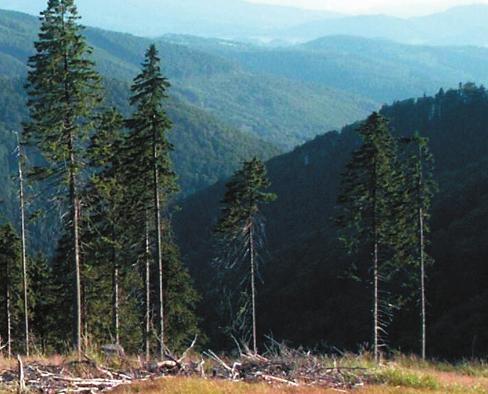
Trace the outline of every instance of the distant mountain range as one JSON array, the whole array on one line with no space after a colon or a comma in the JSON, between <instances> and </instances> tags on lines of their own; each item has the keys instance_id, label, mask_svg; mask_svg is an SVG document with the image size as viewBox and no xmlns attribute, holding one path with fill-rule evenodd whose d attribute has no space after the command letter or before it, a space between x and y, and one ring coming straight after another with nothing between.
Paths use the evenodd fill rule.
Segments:
<instances>
[{"instance_id":1,"label":"distant mountain range","mask_svg":"<svg viewBox=\"0 0 488 394\"><path fill-rule=\"evenodd\" d=\"M269 37L273 31L317 20L340 16L339 14L317 11L309 11L296 8L256 4L240 0L127 0L122 2L118 0L78 0L77 4L85 24L92 26L144 36L156 36L168 33L174 33L235 38L260 38ZM36 14L45 7L46 0L2 0L1 8Z\"/></svg>"},{"instance_id":2,"label":"distant mountain range","mask_svg":"<svg viewBox=\"0 0 488 394\"><path fill-rule=\"evenodd\" d=\"M380 39L372 39L350 36L327 36L302 44L280 48L261 47L237 42L186 36L171 35L163 38L167 41L175 43L238 63L244 69L249 72L270 75L312 85L316 87L321 86L361 96L381 104L424 94L433 94L441 88L455 87L461 82L473 81L488 84L488 48L474 47L411 45Z\"/></svg>"},{"instance_id":3,"label":"distant mountain range","mask_svg":"<svg viewBox=\"0 0 488 394\"><path fill-rule=\"evenodd\" d=\"M96 27L139 35L153 37L169 33L235 39L245 41L274 42L284 44L292 42L303 42L329 35L352 35L370 38L379 38L412 44L445 45L465 45L488 46L488 5L477 4L455 7L443 12L421 17L401 18L384 15L370 15L348 16L335 13L252 3L241 0L128 0L123 2L123 7L119 0L76 0L85 24ZM2 0L1 7L37 15L39 11L45 8L46 0Z\"/></svg>"},{"instance_id":4,"label":"distant mountain range","mask_svg":"<svg viewBox=\"0 0 488 394\"><path fill-rule=\"evenodd\" d=\"M352 16L325 20L312 21L299 25L275 31L273 35L283 40L300 41L306 41L329 35L352 35L370 38L381 38L409 44L452 45L465 45L488 46L488 5L471 5L455 7L443 12L421 17L403 18L381 15Z\"/></svg>"},{"instance_id":5,"label":"distant mountain range","mask_svg":"<svg viewBox=\"0 0 488 394\"><path fill-rule=\"evenodd\" d=\"M164 70L173 85L171 93L182 101L210 113L235 129L268 141L283 149L288 149L332 128L340 127L363 116L376 105L373 101L345 92L281 77L252 72L244 69L235 61L194 48L189 48L160 39L151 40L130 35L89 28L85 30L89 43L94 47L94 55L99 71L108 78L129 82L137 73L145 51L152 41L156 41L163 60ZM27 58L32 53L38 27L37 19L29 15L11 11L0 11L0 76L21 78L25 76Z\"/></svg>"}]
</instances>

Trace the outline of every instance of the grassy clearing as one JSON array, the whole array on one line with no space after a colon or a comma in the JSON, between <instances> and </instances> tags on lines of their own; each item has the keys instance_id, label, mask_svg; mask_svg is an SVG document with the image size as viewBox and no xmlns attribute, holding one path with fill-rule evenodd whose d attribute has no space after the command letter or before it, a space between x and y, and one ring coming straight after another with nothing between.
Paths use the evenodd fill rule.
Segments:
<instances>
[{"instance_id":1,"label":"grassy clearing","mask_svg":"<svg viewBox=\"0 0 488 394\"><path fill-rule=\"evenodd\" d=\"M285 387L283 386L275 387L264 384L260 384L236 383L225 381L206 380L195 378L165 378L150 382L145 382L139 385L132 385L116 389L113 394L133 394L137 393L152 394L160 393L171 394L281 394L328 394L336 393L339 391L309 387L311 388L298 387Z\"/></svg>"},{"instance_id":2,"label":"grassy clearing","mask_svg":"<svg viewBox=\"0 0 488 394\"><path fill-rule=\"evenodd\" d=\"M325 359L327 364L348 368L365 368L370 385L349 391L354 394L488 394L488 378L484 378L488 372L484 368L485 364L477 361L457 364L426 362L410 357L399 357L378 367L367 357L358 357L351 354L340 359ZM122 387L115 391L116 394L133 394L137 393L152 394L160 393L171 394L278 394L329 394L348 391L343 391L314 387L298 387L270 386L266 384L235 383L224 381L206 380L195 378L168 378Z\"/></svg>"},{"instance_id":3,"label":"grassy clearing","mask_svg":"<svg viewBox=\"0 0 488 394\"><path fill-rule=\"evenodd\" d=\"M397 387L402 387L429 390L439 390L441 387L441 383L434 377L429 374L417 373L401 368L393 366L387 366L389 367L378 368L373 371L371 379L373 383Z\"/></svg>"},{"instance_id":4,"label":"grassy clearing","mask_svg":"<svg viewBox=\"0 0 488 394\"><path fill-rule=\"evenodd\" d=\"M488 394L488 363L482 360L468 361L463 361L453 364L443 362L423 361L417 358L400 355L378 367L369 356L348 354L340 358L326 357L322 359L323 364L331 367L344 368L355 368L352 372L364 376L369 384L349 392L356 394ZM177 378L170 377L117 388L114 394L132 394L136 393L153 394L159 393L172 394L278 394L330 394L344 391L314 387L298 387L272 386L263 383L259 384L237 383L218 380L207 380L196 378ZM26 360L46 364L60 365L72 358L55 356L47 358L34 357ZM130 368L130 364L136 364L136 359L131 360L112 360L113 367ZM0 358L0 370L16 368L16 361ZM107 360L97 359L100 364L106 364ZM0 386L0 393L6 392L4 388ZM79 371L82 377L84 371Z\"/></svg>"},{"instance_id":5,"label":"grassy clearing","mask_svg":"<svg viewBox=\"0 0 488 394\"><path fill-rule=\"evenodd\" d=\"M116 394L136 394L140 393L147 394L258 394L330 394L348 391L311 387L294 387L272 386L261 384L234 383L226 381L220 381L206 380L195 378L165 378L159 380L117 388L113 393ZM371 385L349 391L349 393L356 394L484 394L488 393L487 389L482 386L475 386L469 387L462 385L455 385L443 386L440 382L437 388L427 387L411 387L413 381L403 379L399 380L397 379L384 384ZM416 383L413 385L422 386ZM432 383L427 383L428 387Z\"/></svg>"}]
</instances>

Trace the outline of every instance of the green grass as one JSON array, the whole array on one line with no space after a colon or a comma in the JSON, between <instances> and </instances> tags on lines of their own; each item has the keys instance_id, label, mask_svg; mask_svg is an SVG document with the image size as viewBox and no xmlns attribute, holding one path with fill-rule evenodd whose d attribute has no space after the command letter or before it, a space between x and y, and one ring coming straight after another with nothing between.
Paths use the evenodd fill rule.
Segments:
<instances>
[{"instance_id":1,"label":"green grass","mask_svg":"<svg viewBox=\"0 0 488 394\"><path fill-rule=\"evenodd\" d=\"M441 386L440 382L432 376L425 374L417 373L394 366L389 366L387 367L381 367L374 371L372 375L372 382L376 384L384 384L397 387L396 386L419 389L438 390Z\"/></svg>"}]
</instances>

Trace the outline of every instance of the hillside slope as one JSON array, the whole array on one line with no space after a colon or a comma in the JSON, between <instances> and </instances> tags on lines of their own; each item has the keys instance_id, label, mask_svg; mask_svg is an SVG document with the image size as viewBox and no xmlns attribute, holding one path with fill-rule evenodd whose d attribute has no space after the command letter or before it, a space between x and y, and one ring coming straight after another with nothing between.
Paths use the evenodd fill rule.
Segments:
<instances>
[{"instance_id":1,"label":"hillside slope","mask_svg":"<svg viewBox=\"0 0 488 394\"><path fill-rule=\"evenodd\" d=\"M335 132L321 136L289 153L273 159L267 163L273 191L278 194L278 200L266 209L270 260L264 269L264 284L260 289L259 311L262 334L271 334L278 339L285 338L296 344L353 349L370 339L370 305L369 290L345 277L345 270L351 263L338 241L333 220L341 172L352 151L359 142L353 125L339 133ZM437 263L430 269L428 289L430 354L442 357L481 355L488 351L488 336L483 328L488 322L487 306L488 300L485 283L488 273L485 262L488 255L486 222L488 218L488 94L484 89L467 85L460 90L442 91L435 96L399 102L381 110L389 119L396 135L407 135L416 130L431 138L431 148L436 159L436 177L441 187L434 203L431 252ZM223 192L223 185L219 184L188 199L176 221L180 244L200 288L205 292L210 281L208 265L212 258L211 228L218 212L218 204ZM416 351L420 325L415 301L395 317L390 329L390 347ZM212 309L203 304L203 312L213 321ZM217 335L218 328L209 324L208 331Z\"/></svg>"},{"instance_id":2,"label":"hillside slope","mask_svg":"<svg viewBox=\"0 0 488 394\"><path fill-rule=\"evenodd\" d=\"M359 119L376 106L372 100L362 98L357 95L277 76L271 77L262 73L243 70L239 65L216 54L206 53L197 49L173 44L163 40L155 40L162 58L165 72L173 84L172 94L214 115L231 126L264 139L284 149L290 149L332 128L340 127L352 121ZM89 28L85 31L89 42L94 48L94 56L99 71L104 75L124 81L131 80L138 71L143 55L151 40L130 35ZM22 77L25 73L25 65L36 37L38 22L36 18L20 13L0 10L0 75L11 77Z\"/></svg>"},{"instance_id":3,"label":"hillside slope","mask_svg":"<svg viewBox=\"0 0 488 394\"><path fill-rule=\"evenodd\" d=\"M238 64L249 72L262 73L318 86L322 86L359 95L380 103L387 103L416 96L435 94L440 87L455 88L462 81L475 81L479 83L488 83L488 49L472 47L451 47L421 46L401 44L390 41L349 36L335 36L323 37L307 43L285 48L264 48L240 43L183 36L166 36L166 40L177 43L225 58Z\"/></svg>"},{"instance_id":4,"label":"hillside slope","mask_svg":"<svg viewBox=\"0 0 488 394\"><path fill-rule=\"evenodd\" d=\"M187 195L210 185L227 176L244 160L255 155L265 158L269 158L281 152L272 145L248 134L237 131L214 117L196 107L187 104L176 98L171 98L167 104L167 112L173 124L170 140L174 145L173 159L175 164L175 169L179 176L179 183L182 190L182 195ZM8 136L7 130L19 130L21 121L26 119L27 113L25 106L26 97L23 88L24 83L18 79L0 79L0 133L3 129L5 138L0 139L0 145L4 151L12 145L12 135ZM114 105L127 114L130 110L128 105L129 89L128 84L115 80L107 80L105 84L107 91L107 105Z\"/></svg>"}]
</instances>

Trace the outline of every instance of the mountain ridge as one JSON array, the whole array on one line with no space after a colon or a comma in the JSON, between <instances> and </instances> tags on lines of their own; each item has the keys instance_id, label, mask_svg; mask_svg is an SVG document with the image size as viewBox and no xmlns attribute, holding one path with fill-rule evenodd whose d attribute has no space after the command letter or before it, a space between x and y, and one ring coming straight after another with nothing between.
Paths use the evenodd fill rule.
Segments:
<instances>
[{"instance_id":1,"label":"mountain ridge","mask_svg":"<svg viewBox=\"0 0 488 394\"><path fill-rule=\"evenodd\" d=\"M342 34L353 35L370 38L381 38L409 44L442 45L464 45L487 46L488 41L485 37L488 30L488 4L474 4L453 7L443 11L420 17L401 18L382 14L370 15L347 16L330 20L314 21L284 29L275 32L275 36L279 36L283 39L302 42L312 40L322 36Z\"/></svg>"},{"instance_id":2,"label":"mountain ridge","mask_svg":"<svg viewBox=\"0 0 488 394\"><path fill-rule=\"evenodd\" d=\"M328 129L340 127L363 116L377 104L370 100L351 93L316 86L277 76L269 76L245 70L236 62L217 55L161 40L155 40L161 55L163 70L173 83L172 94L189 103L211 113L234 128L254 135L286 150ZM101 74L129 82L137 73L145 50L154 41L127 34L115 33L100 29L86 28L85 33L90 44L94 46L94 59ZM0 11L0 69L5 75L19 77L25 75L27 57L32 51L32 43L36 38L38 20L28 15L9 11ZM309 119L308 126L303 123L304 117Z\"/></svg>"}]
</instances>

